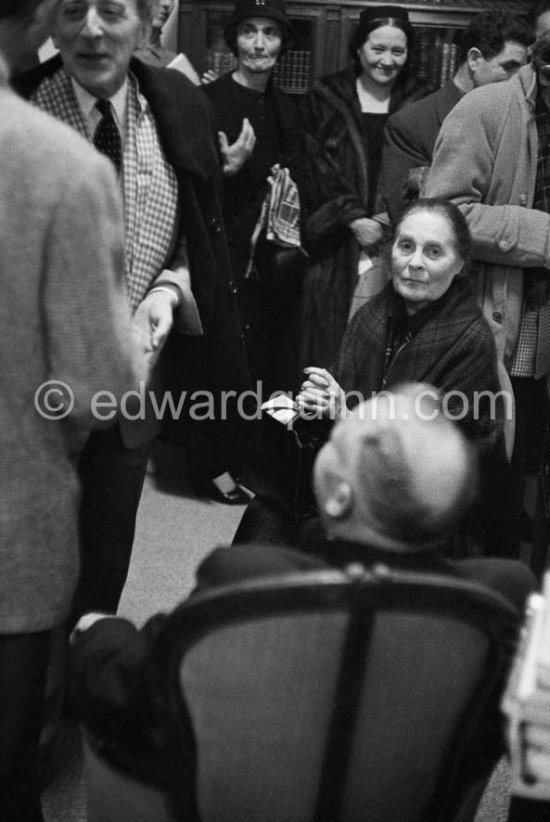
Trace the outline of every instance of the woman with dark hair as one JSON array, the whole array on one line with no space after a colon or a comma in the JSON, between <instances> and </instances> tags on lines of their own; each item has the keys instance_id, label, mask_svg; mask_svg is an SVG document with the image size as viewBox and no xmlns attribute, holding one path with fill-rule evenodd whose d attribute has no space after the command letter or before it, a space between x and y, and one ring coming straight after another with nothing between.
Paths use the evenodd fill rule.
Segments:
<instances>
[{"instance_id":1,"label":"woman with dark hair","mask_svg":"<svg viewBox=\"0 0 550 822\"><path fill-rule=\"evenodd\" d=\"M311 361L327 367L334 361L347 322L352 297L357 281L361 252L372 253L383 238L383 222L377 220L376 190L381 162L384 124L389 114L429 93L431 89L417 81L413 67L414 38L407 11L401 6L370 6L362 12L349 44L350 65L347 69L320 79L302 101L301 112L304 141L304 169L301 192L305 219L301 221L311 259L305 282L300 361L303 366Z\"/></svg>"},{"instance_id":2,"label":"woman with dark hair","mask_svg":"<svg viewBox=\"0 0 550 822\"><path fill-rule=\"evenodd\" d=\"M265 238L261 234L254 256L250 244L269 188L269 179L273 165L289 168L293 180L297 177L299 149L297 116L293 99L273 83L273 71L291 36L291 24L285 12L282 0L265 0L260 5L251 0L236 0L230 23L225 30L225 40L237 59L236 69L203 87L213 106L219 130L223 157L229 167L225 169L223 193L224 218L237 294L244 343L253 389L260 382L266 399L273 390L290 390L296 382L298 370L289 368L281 340L287 338L296 299L287 289L275 290L259 252Z\"/></svg>"},{"instance_id":3,"label":"woman with dark hair","mask_svg":"<svg viewBox=\"0 0 550 822\"><path fill-rule=\"evenodd\" d=\"M230 21L225 30L225 40L237 59L236 69L203 87L213 106L220 135L220 148L224 163L223 212L242 331L242 337L253 389L267 399L273 391L291 391L298 378L296 359L300 272L293 269L294 255L280 248L289 266L288 277L282 285L274 278L262 251L266 251L265 228L260 232L254 250L252 241L270 185L271 169L277 164L289 170L292 179L296 181L299 164L298 120L293 99L273 84L273 71L291 36L291 24L285 12L283 0L236 0ZM223 469L239 474L239 466L221 455L218 466L209 466L210 476L215 478L206 487L214 497L223 501L241 503L249 500ZM198 454L197 469L205 472L202 456Z\"/></svg>"}]
</instances>

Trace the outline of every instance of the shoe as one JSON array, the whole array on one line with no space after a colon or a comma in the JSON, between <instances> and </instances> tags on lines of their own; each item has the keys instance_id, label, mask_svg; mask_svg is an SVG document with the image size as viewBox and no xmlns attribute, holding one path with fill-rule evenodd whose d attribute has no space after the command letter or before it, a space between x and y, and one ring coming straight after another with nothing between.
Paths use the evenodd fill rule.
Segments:
<instances>
[{"instance_id":1,"label":"shoe","mask_svg":"<svg viewBox=\"0 0 550 822\"><path fill-rule=\"evenodd\" d=\"M198 496L207 497L221 503L233 505L245 505L249 503L251 499L250 495L242 488L237 484L228 491L223 491L211 480L203 480L195 486L195 490Z\"/></svg>"}]
</instances>

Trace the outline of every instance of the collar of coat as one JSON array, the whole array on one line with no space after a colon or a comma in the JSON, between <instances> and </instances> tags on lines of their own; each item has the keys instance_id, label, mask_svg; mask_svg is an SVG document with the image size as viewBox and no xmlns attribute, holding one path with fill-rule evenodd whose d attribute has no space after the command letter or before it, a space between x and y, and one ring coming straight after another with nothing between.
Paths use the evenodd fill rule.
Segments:
<instances>
[{"instance_id":1,"label":"collar of coat","mask_svg":"<svg viewBox=\"0 0 550 822\"><path fill-rule=\"evenodd\" d=\"M211 179L220 174L214 120L208 100L181 72L148 65L136 58L132 58L129 69L137 79L140 91L148 102L157 126L159 139L168 161L177 173L187 173L204 180ZM12 84L15 90L27 100L41 83L64 66L61 57L57 54L49 60L14 78Z\"/></svg>"},{"instance_id":2,"label":"collar of coat","mask_svg":"<svg viewBox=\"0 0 550 822\"><path fill-rule=\"evenodd\" d=\"M512 80L519 83L527 104L534 114L536 104L537 92L538 88L537 77L536 73L533 68L532 64L523 65Z\"/></svg>"},{"instance_id":3,"label":"collar of coat","mask_svg":"<svg viewBox=\"0 0 550 822\"><path fill-rule=\"evenodd\" d=\"M323 77L317 81L313 88L316 93L340 110L344 100L345 106L354 103L360 113L356 89L356 82L357 76L353 65L334 74ZM400 77L391 90L389 112L391 113L400 107L404 100L412 101L419 100L435 90L431 87L411 76L402 79Z\"/></svg>"}]
</instances>

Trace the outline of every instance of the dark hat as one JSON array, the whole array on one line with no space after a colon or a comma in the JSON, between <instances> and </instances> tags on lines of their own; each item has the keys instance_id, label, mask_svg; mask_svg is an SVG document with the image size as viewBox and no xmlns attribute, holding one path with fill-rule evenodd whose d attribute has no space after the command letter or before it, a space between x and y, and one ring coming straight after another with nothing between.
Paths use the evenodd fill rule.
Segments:
<instances>
[{"instance_id":1,"label":"dark hat","mask_svg":"<svg viewBox=\"0 0 550 822\"><path fill-rule=\"evenodd\" d=\"M290 21L285 12L283 0L236 0L228 26L239 22L244 19L255 17L262 17L274 20L285 25L290 29L292 28Z\"/></svg>"},{"instance_id":2,"label":"dark hat","mask_svg":"<svg viewBox=\"0 0 550 822\"><path fill-rule=\"evenodd\" d=\"M357 51L363 46L370 32L379 27L378 21L389 20L401 21L396 25L405 32L410 47L410 41L413 36L413 30L409 18L407 10L400 6L390 5L368 5L361 13L356 27L352 34L348 44L348 52L358 71L360 67L357 56Z\"/></svg>"},{"instance_id":3,"label":"dark hat","mask_svg":"<svg viewBox=\"0 0 550 822\"><path fill-rule=\"evenodd\" d=\"M374 6L369 6L362 11L359 18L360 25L365 25L375 20L388 18L399 19L405 22L409 23L409 16L407 11L403 6L387 5L372 5Z\"/></svg>"}]
</instances>

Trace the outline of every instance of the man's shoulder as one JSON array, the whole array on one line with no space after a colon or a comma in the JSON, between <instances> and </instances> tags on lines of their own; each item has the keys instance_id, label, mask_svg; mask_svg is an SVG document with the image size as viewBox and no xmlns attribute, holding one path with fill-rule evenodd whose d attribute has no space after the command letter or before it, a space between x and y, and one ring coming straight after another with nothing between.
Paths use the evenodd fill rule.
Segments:
<instances>
[{"instance_id":1,"label":"man's shoulder","mask_svg":"<svg viewBox=\"0 0 550 822\"><path fill-rule=\"evenodd\" d=\"M111 164L71 128L18 97L8 89L0 91L0 100L3 116L0 120L0 174L6 191L12 191L14 199L20 194L22 202L26 196L31 197L33 209L50 211L63 202L66 208L76 208L85 196L87 202L99 203L112 197L116 190L115 176Z\"/></svg>"},{"instance_id":2,"label":"man's shoulder","mask_svg":"<svg viewBox=\"0 0 550 822\"><path fill-rule=\"evenodd\" d=\"M508 81L488 84L474 89L463 96L453 109L449 116L454 118L481 115L489 119L495 115L501 119L503 110L509 101L520 98L520 90L514 78Z\"/></svg>"},{"instance_id":3,"label":"man's shoulder","mask_svg":"<svg viewBox=\"0 0 550 822\"><path fill-rule=\"evenodd\" d=\"M146 98L153 96L158 99L177 100L180 105L194 104L198 106L204 106L204 98L199 88L182 72L164 67L148 64L134 56L130 63L130 70L135 76L141 90Z\"/></svg>"},{"instance_id":4,"label":"man's shoulder","mask_svg":"<svg viewBox=\"0 0 550 822\"><path fill-rule=\"evenodd\" d=\"M198 590L204 590L213 587L261 577L276 576L291 572L298 572L326 568L326 563L318 557L290 548L268 544L251 544L216 548L201 564L197 573Z\"/></svg>"},{"instance_id":5,"label":"man's shoulder","mask_svg":"<svg viewBox=\"0 0 550 822\"><path fill-rule=\"evenodd\" d=\"M460 560L450 563L457 574L463 578L484 586L496 592L512 603L518 612L522 613L528 595L539 587L536 579L530 569L522 562L518 560L494 558L477 558L466 560Z\"/></svg>"},{"instance_id":6,"label":"man's shoulder","mask_svg":"<svg viewBox=\"0 0 550 822\"><path fill-rule=\"evenodd\" d=\"M12 91L6 89L1 92L3 116L0 120L0 139L2 143L2 154L9 152L15 156L25 157L25 162L31 165L35 164L44 167L66 169L71 172L77 167L89 168L103 164L103 160L84 138L79 135L75 130L22 99Z\"/></svg>"},{"instance_id":7,"label":"man's shoulder","mask_svg":"<svg viewBox=\"0 0 550 822\"><path fill-rule=\"evenodd\" d=\"M48 60L35 66L29 70L21 74L15 76L12 80L12 86L16 92L24 98L29 99L42 82L55 74L63 65L60 55L56 54Z\"/></svg>"},{"instance_id":8,"label":"man's shoulder","mask_svg":"<svg viewBox=\"0 0 550 822\"><path fill-rule=\"evenodd\" d=\"M403 129L424 129L426 124L426 117L430 120L444 112L444 116L456 105L460 98L458 90L453 83L453 87L445 86L398 110L388 118L388 128Z\"/></svg>"}]
</instances>

